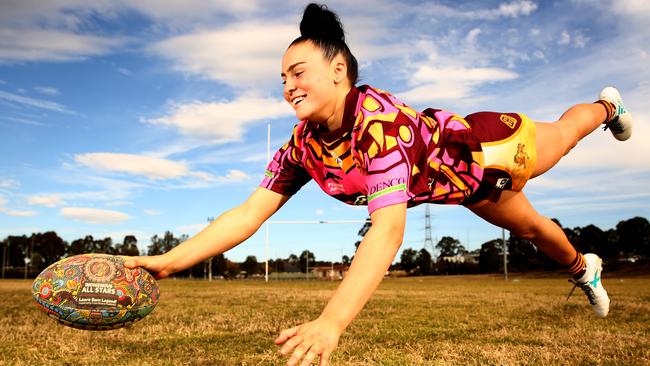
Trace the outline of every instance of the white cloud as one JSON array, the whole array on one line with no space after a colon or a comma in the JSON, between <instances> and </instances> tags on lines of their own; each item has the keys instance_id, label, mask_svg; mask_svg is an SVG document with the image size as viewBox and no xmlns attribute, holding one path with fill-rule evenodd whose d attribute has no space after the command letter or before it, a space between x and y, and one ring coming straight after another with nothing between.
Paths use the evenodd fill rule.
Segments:
<instances>
[{"instance_id":1,"label":"white cloud","mask_svg":"<svg viewBox=\"0 0 650 366\"><path fill-rule=\"evenodd\" d=\"M49 195L36 195L28 197L28 204L33 205L52 207L60 206L65 204L64 200L59 195L55 194Z\"/></svg>"},{"instance_id":2,"label":"white cloud","mask_svg":"<svg viewBox=\"0 0 650 366\"><path fill-rule=\"evenodd\" d=\"M2 207L0 207L0 212L1 212L9 216L18 217L32 217L37 215L37 211L21 210L13 210Z\"/></svg>"},{"instance_id":3,"label":"white cloud","mask_svg":"<svg viewBox=\"0 0 650 366\"><path fill-rule=\"evenodd\" d=\"M509 3L504 3L500 4L497 10L493 10L492 12L495 16L500 17L510 17L515 18L521 16L525 16L529 15L537 9L538 5L530 1L525 0L523 1L513 1Z\"/></svg>"},{"instance_id":4,"label":"white cloud","mask_svg":"<svg viewBox=\"0 0 650 366\"><path fill-rule=\"evenodd\" d=\"M16 189L20 187L20 182L16 180L12 179L0 179L0 189Z\"/></svg>"},{"instance_id":5,"label":"white cloud","mask_svg":"<svg viewBox=\"0 0 650 366\"><path fill-rule=\"evenodd\" d=\"M499 4L498 7L490 9L470 10L460 10L440 5L430 7L433 14L438 14L441 16L449 16L458 17L476 20L496 20L502 18L517 18L521 16L527 16L534 12L538 8L537 4L527 0L519 0L506 3Z\"/></svg>"},{"instance_id":6,"label":"white cloud","mask_svg":"<svg viewBox=\"0 0 650 366\"><path fill-rule=\"evenodd\" d=\"M561 34L559 39L557 43L560 45L569 45L571 41L571 37L567 31L563 31Z\"/></svg>"},{"instance_id":7,"label":"white cloud","mask_svg":"<svg viewBox=\"0 0 650 366\"><path fill-rule=\"evenodd\" d=\"M38 213L34 211L20 210L15 210L5 207L9 201L8 200L5 196L0 194L0 213L3 213L9 216L20 217L30 217L34 216Z\"/></svg>"},{"instance_id":8,"label":"white cloud","mask_svg":"<svg viewBox=\"0 0 650 366\"><path fill-rule=\"evenodd\" d=\"M322 209L317 209L315 212L315 213L317 216L321 216L323 215L325 211Z\"/></svg>"},{"instance_id":9,"label":"white cloud","mask_svg":"<svg viewBox=\"0 0 650 366\"><path fill-rule=\"evenodd\" d=\"M280 85L280 60L285 49L288 45L297 35L297 26L281 23L243 22L227 26L221 29L201 32L173 37L154 44L148 49L153 53L161 56L172 61L175 69L202 77L224 82L236 88L254 87Z\"/></svg>"},{"instance_id":10,"label":"white cloud","mask_svg":"<svg viewBox=\"0 0 650 366\"><path fill-rule=\"evenodd\" d=\"M58 30L20 29L0 28L0 60L7 61L66 61L81 60L93 56L104 55L127 42L123 39L114 39L97 36L77 34Z\"/></svg>"},{"instance_id":11,"label":"white cloud","mask_svg":"<svg viewBox=\"0 0 650 366\"><path fill-rule=\"evenodd\" d=\"M57 88L49 86L38 86L33 89L42 94L50 96L56 96L60 95L60 91Z\"/></svg>"},{"instance_id":12,"label":"white cloud","mask_svg":"<svg viewBox=\"0 0 650 366\"><path fill-rule=\"evenodd\" d=\"M573 38L573 46L576 48L584 48L587 44L589 40L590 39L580 32L576 32L576 33Z\"/></svg>"},{"instance_id":13,"label":"white cloud","mask_svg":"<svg viewBox=\"0 0 650 366\"><path fill-rule=\"evenodd\" d=\"M72 111L66 107L58 103L53 102L40 99L32 98L19 95L2 91L0 91L0 99L7 101L11 103L15 103L27 106L69 114L76 114Z\"/></svg>"},{"instance_id":14,"label":"white cloud","mask_svg":"<svg viewBox=\"0 0 650 366\"><path fill-rule=\"evenodd\" d=\"M613 10L620 14L633 17L647 19L648 16L650 16L650 3L646 0L612 0L612 6Z\"/></svg>"},{"instance_id":15,"label":"white cloud","mask_svg":"<svg viewBox=\"0 0 650 366\"><path fill-rule=\"evenodd\" d=\"M252 13L258 11L262 5L257 0L241 0L237 1L225 0L214 0L210 1L200 0L185 0L181 2L174 0L126 0L124 4L156 19L171 22L195 22L202 19L207 20L213 18L217 15L240 16Z\"/></svg>"},{"instance_id":16,"label":"white cloud","mask_svg":"<svg viewBox=\"0 0 650 366\"><path fill-rule=\"evenodd\" d=\"M162 215L162 212L158 210L152 209L144 209L143 212L148 216L158 216Z\"/></svg>"},{"instance_id":17,"label":"white cloud","mask_svg":"<svg viewBox=\"0 0 650 366\"><path fill-rule=\"evenodd\" d=\"M120 207L132 205L132 203L131 202L121 201L117 201L113 202L110 202L106 203L106 206L111 207Z\"/></svg>"},{"instance_id":18,"label":"white cloud","mask_svg":"<svg viewBox=\"0 0 650 366\"><path fill-rule=\"evenodd\" d=\"M114 153L87 153L75 155L74 159L78 163L96 170L110 172L125 173L144 176L150 179L158 180L161 179L176 179L189 176L207 180L212 179L209 174L201 172L191 172L186 163L146 156L138 155Z\"/></svg>"},{"instance_id":19,"label":"white cloud","mask_svg":"<svg viewBox=\"0 0 650 366\"><path fill-rule=\"evenodd\" d=\"M209 223L199 223L197 224L192 224L180 226L175 229L175 233L186 234L192 236L196 234L205 228L208 224Z\"/></svg>"},{"instance_id":20,"label":"white cloud","mask_svg":"<svg viewBox=\"0 0 650 366\"><path fill-rule=\"evenodd\" d=\"M260 98L243 96L233 101L221 102L196 102L174 105L170 115L163 117L143 120L144 123L175 127L183 134L216 144L242 140L246 127L255 122L290 116L293 112L288 104L282 100L267 98Z\"/></svg>"},{"instance_id":21,"label":"white cloud","mask_svg":"<svg viewBox=\"0 0 650 366\"><path fill-rule=\"evenodd\" d=\"M130 219L130 216L124 213L116 211L92 208L70 207L65 207L60 210L59 214L65 218L72 219L92 224L117 224Z\"/></svg>"},{"instance_id":22,"label":"white cloud","mask_svg":"<svg viewBox=\"0 0 650 366\"><path fill-rule=\"evenodd\" d=\"M233 169L232 170L228 170L226 175L225 176L221 176L217 178L217 181L221 183L235 183L242 182L246 181L250 179L250 176L244 172L239 170Z\"/></svg>"},{"instance_id":23,"label":"white cloud","mask_svg":"<svg viewBox=\"0 0 650 366\"><path fill-rule=\"evenodd\" d=\"M472 44L473 44L476 42L477 38L481 33L481 29L479 28L473 28L473 29L469 31L466 37L466 42Z\"/></svg>"},{"instance_id":24,"label":"white cloud","mask_svg":"<svg viewBox=\"0 0 650 366\"><path fill-rule=\"evenodd\" d=\"M518 74L508 70L496 68L476 68L459 66L437 67L426 65L420 65L412 76L411 82L416 83L415 87L407 91L398 93L401 98L412 103L421 103L423 104L434 103L441 100L451 100L470 99L475 97L474 92L477 87L483 84L500 81L512 80L517 78Z\"/></svg>"}]
</instances>

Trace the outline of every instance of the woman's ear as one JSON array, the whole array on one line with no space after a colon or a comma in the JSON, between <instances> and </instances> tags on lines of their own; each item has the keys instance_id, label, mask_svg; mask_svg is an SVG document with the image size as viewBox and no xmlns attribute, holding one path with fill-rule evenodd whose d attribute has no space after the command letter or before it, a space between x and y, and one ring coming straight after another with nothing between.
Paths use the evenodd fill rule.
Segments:
<instances>
[{"instance_id":1,"label":"woman's ear","mask_svg":"<svg viewBox=\"0 0 650 366\"><path fill-rule=\"evenodd\" d=\"M332 61L331 65L334 78L334 83L339 84L346 79L347 75L347 65L345 61L341 55L337 55Z\"/></svg>"}]
</instances>

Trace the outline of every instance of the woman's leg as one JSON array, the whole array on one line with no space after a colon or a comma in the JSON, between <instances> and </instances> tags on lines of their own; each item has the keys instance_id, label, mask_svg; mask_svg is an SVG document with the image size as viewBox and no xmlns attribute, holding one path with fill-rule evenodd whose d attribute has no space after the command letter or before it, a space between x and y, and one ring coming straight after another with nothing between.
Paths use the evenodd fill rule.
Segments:
<instances>
[{"instance_id":1,"label":"woman's leg","mask_svg":"<svg viewBox=\"0 0 650 366\"><path fill-rule=\"evenodd\" d=\"M549 170L583 138L599 127L608 117L607 111L603 105L598 103L592 104L579 104L572 107L563 114L558 121L551 123L536 122L536 135L537 163L532 175L532 177L538 176Z\"/></svg>"},{"instance_id":2,"label":"woman's leg","mask_svg":"<svg viewBox=\"0 0 650 366\"><path fill-rule=\"evenodd\" d=\"M523 192L503 191L501 196L496 202L486 201L468 207L471 211L492 224L508 229L514 235L531 241L544 253L562 265L566 267L568 272L576 278L574 284L584 291L594 311L598 317L604 317L608 314L610 301L608 295L601 282L601 259L593 254L582 255L575 250L560 227L549 219L538 214L530 204Z\"/></svg>"},{"instance_id":3,"label":"woman's leg","mask_svg":"<svg viewBox=\"0 0 650 366\"><path fill-rule=\"evenodd\" d=\"M577 252L559 226L550 219L539 214L531 205L523 192L503 191L500 198L495 202L484 202L467 207L473 212L485 220L497 226L507 229L515 236L529 240L547 255L563 266L570 266L577 256Z\"/></svg>"}]
</instances>

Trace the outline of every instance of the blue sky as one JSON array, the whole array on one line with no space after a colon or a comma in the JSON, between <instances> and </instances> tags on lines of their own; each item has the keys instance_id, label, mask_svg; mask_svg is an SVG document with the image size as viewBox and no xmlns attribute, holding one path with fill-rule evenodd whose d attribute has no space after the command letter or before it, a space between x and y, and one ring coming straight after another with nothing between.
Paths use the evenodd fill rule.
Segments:
<instances>
[{"instance_id":1,"label":"blue sky","mask_svg":"<svg viewBox=\"0 0 650 366\"><path fill-rule=\"evenodd\" d=\"M119 1L60 0L48 1L2 1L0 14L0 237L53 230L68 241L89 235L121 242L125 235L134 234L144 250L151 236L169 230L178 235L195 233L211 218L242 202L260 182L266 163L266 127L270 122L272 151L288 140L295 118L281 96L280 61L285 48L298 34L298 25L305 1L212 1L123 0ZM650 3L644 0L490 1L364 1L327 1L344 22L350 47L361 63L361 82L386 89L416 108L437 107L465 114L481 110L527 112L534 120L553 121L571 104L594 101L601 87L611 84L619 87L636 123L632 139L624 143L616 142L608 132L597 131L587 138L551 172L528 183L525 191L538 211L571 227L595 224L605 230L632 216L649 217L650 131L648 127L650 84L650 31L645 23L650 14ZM339 260L342 255L352 255L359 225L270 225L271 257L283 257L309 249L321 260ZM347 206L323 194L315 184L307 184L272 220L363 220L367 215L365 208ZM500 235L500 230L480 220L461 207L431 206L433 237L455 236L470 250ZM424 241L424 206L409 210L404 247L421 248ZM251 254L264 259L264 230L225 255L239 261Z\"/></svg>"}]
</instances>

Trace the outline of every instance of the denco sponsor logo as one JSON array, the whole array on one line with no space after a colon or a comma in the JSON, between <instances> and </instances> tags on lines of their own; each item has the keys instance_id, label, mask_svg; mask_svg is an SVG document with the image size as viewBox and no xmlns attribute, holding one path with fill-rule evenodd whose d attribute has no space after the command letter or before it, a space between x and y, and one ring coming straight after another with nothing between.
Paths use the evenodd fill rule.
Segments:
<instances>
[{"instance_id":1,"label":"denco sponsor logo","mask_svg":"<svg viewBox=\"0 0 650 366\"><path fill-rule=\"evenodd\" d=\"M368 191L368 199L369 201L382 195L398 190L406 190L406 185L405 180L402 176L398 178L390 178L381 182L370 187Z\"/></svg>"}]
</instances>

